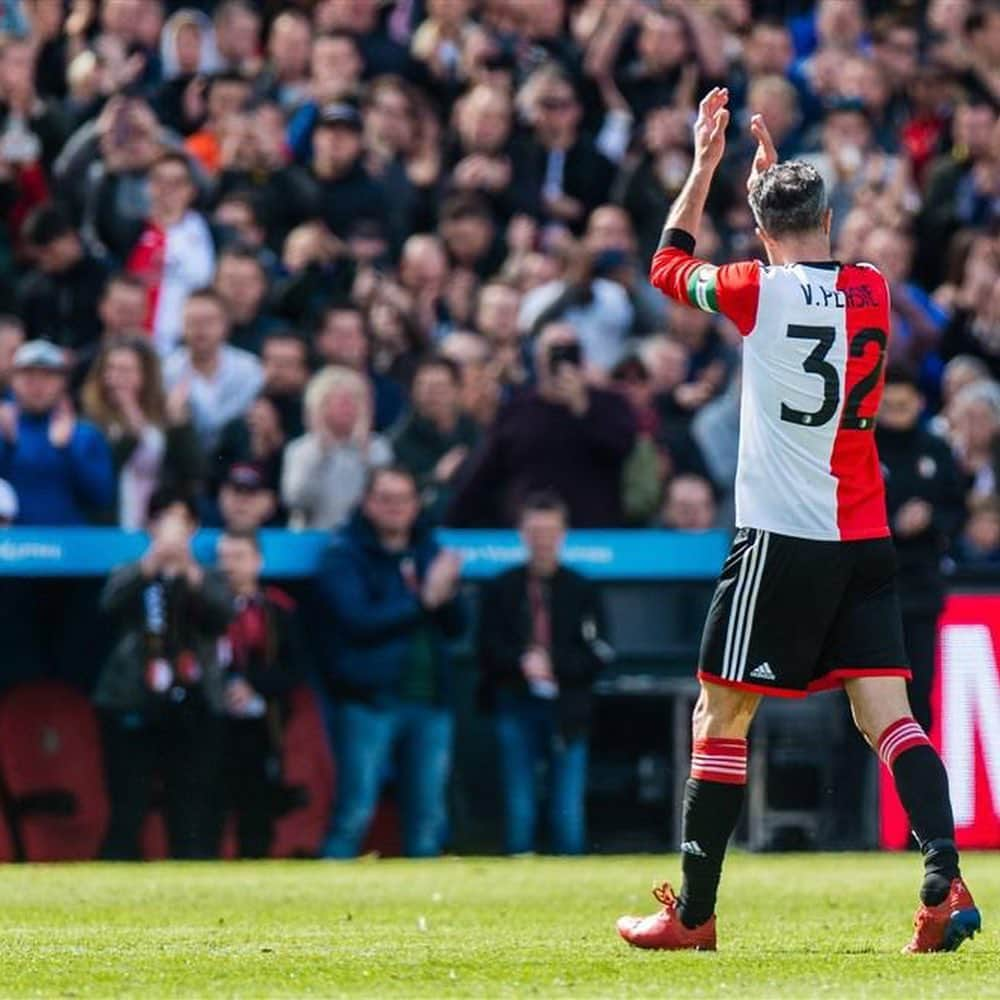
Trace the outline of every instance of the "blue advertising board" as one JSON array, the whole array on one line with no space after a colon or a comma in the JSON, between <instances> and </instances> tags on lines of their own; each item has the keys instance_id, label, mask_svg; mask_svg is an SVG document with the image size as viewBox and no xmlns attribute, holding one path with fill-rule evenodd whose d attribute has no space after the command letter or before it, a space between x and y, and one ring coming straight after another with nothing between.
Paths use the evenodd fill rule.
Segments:
<instances>
[{"instance_id":1,"label":"blue advertising board","mask_svg":"<svg viewBox=\"0 0 1000 1000\"><path fill-rule=\"evenodd\" d=\"M683 533L655 530L629 531L571 531L563 554L567 564L596 579L648 580L703 579L717 576L728 548L729 536L723 532ZM0 576L103 576L116 566L138 558L148 545L147 535L110 528L70 528L58 529L19 527L0 529ZM517 532L498 530L440 530L440 544L457 549L463 555L465 579L483 579L524 559ZM266 577L286 579L308 577L314 572L323 548L330 542L328 532L296 532L274 529L260 532ZM219 532L205 529L196 537L195 550L199 558L211 562Z\"/></svg>"}]
</instances>

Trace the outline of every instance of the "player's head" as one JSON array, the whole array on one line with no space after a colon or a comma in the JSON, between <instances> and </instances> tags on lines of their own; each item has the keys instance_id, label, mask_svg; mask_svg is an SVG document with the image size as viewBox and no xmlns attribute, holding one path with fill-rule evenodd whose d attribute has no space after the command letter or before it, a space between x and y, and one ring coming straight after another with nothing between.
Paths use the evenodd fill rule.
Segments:
<instances>
[{"instance_id":1,"label":"player's head","mask_svg":"<svg viewBox=\"0 0 1000 1000\"><path fill-rule=\"evenodd\" d=\"M761 174L749 193L750 205L757 224L757 230L773 262L783 262L788 255L783 250L789 245L800 247L804 242L828 247L832 214L828 206L825 185L818 171L808 163L793 160L772 165Z\"/></svg>"}]
</instances>

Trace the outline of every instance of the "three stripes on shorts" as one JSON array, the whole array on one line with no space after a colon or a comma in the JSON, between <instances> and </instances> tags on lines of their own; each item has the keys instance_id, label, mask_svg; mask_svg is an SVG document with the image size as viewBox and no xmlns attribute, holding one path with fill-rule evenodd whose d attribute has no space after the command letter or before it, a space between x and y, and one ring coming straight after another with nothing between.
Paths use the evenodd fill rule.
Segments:
<instances>
[{"instance_id":1,"label":"three stripes on shorts","mask_svg":"<svg viewBox=\"0 0 1000 1000\"><path fill-rule=\"evenodd\" d=\"M732 681L742 681L745 673L755 610L764 572L770 536L768 532L759 530L742 558L731 605L724 649L722 679Z\"/></svg>"}]
</instances>

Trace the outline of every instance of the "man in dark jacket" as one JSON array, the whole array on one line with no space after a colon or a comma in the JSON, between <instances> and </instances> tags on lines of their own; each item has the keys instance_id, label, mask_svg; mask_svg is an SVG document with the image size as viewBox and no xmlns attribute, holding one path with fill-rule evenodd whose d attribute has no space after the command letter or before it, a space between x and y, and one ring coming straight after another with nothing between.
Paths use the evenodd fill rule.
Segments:
<instances>
[{"instance_id":1,"label":"man in dark jacket","mask_svg":"<svg viewBox=\"0 0 1000 1000\"><path fill-rule=\"evenodd\" d=\"M119 639L99 678L95 699L102 716L111 817L103 854L107 859L128 860L140 858L139 834L151 801L155 775L159 773L164 787L164 810L171 857L192 859L218 856L221 821L220 774L222 759L226 695L217 647L232 615L233 599L221 574L198 566L190 547L197 524L194 501L160 490L149 504L151 544L143 558L112 573L102 596L103 611L115 619Z\"/></svg>"},{"instance_id":2,"label":"man in dark jacket","mask_svg":"<svg viewBox=\"0 0 1000 1000\"><path fill-rule=\"evenodd\" d=\"M281 734L285 713L285 696L305 675L304 653L293 598L275 586L261 586L260 575L263 563L259 543L255 532L229 530L218 540L218 562L235 597L235 615L221 644L220 661L225 670L225 703L227 716L224 775L227 805L235 810L239 857L252 858L267 857L275 820L288 804L281 781Z\"/></svg>"},{"instance_id":3,"label":"man in dark jacket","mask_svg":"<svg viewBox=\"0 0 1000 1000\"><path fill-rule=\"evenodd\" d=\"M622 467L636 440L636 423L629 404L619 394L587 386L579 342L568 324L555 323L542 330L536 346L537 388L514 397L501 411L492 430L465 467L449 512L449 521L457 526L511 526L526 495L541 490L552 490L567 501L570 522L577 528L623 526Z\"/></svg>"},{"instance_id":4,"label":"man in dark jacket","mask_svg":"<svg viewBox=\"0 0 1000 1000\"><path fill-rule=\"evenodd\" d=\"M380 183L369 174L363 163L362 118L357 108L352 104L340 103L324 108L313 132L313 160L311 173L316 188L314 214L322 218L331 231L342 238L347 238L352 223L359 219L376 219L384 225L388 224L385 206L385 194Z\"/></svg>"},{"instance_id":5,"label":"man in dark jacket","mask_svg":"<svg viewBox=\"0 0 1000 1000\"><path fill-rule=\"evenodd\" d=\"M446 792L450 769L453 717L448 703L451 683L447 639L459 636L466 625L463 606L457 595L461 562L455 553L440 550L429 533L418 523L419 497L412 474L402 469L389 467L373 471L358 514L338 532L323 559L317 579L319 597L330 618L330 631L322 665L334 697L335 748L338 773L337 799L324 855L331 858L349 858L358 854L378 800L382 775L398 748L401 767L398 783L402 804L404 853L417 858L439 854L446 830Z\"/></svg>"},{"instance_id":6,"label":"man in dark jacket","mask_svg":"<svg viewBox=\"0 0 1000 1000\"><path fill-rule=\"evenodd\" d=\"M414 475L420 491L425 514L436 523L441 520L449 502L456 474L479 439L479 431L475 422L461 411L461 371L452 359L432 357L422 361L417 367L412 384L413 411L395 428L392 437L392 446L396 461Z\"/></svg>"},{"instance_id":7,"label":"man in dark jacket","mask_svg":"<svg viewBox=\"0 0 1000 1000\"><path fill-rule=\"evenodd\" d=\"M567 525L566 506L553 494L538 494L526 500L519 520L528 563L503 572L483 589L477 647L481 678L481 705L494 714L505 806L506 851L514 855L535 850L537 764L548 764L548 829L550 850L559 854L581 854L586 846L584 809L592 683L612 652L603 638L603 616L598 591L589 580L559 563Z\"/></svg>"},{"instance_id":8,"label":"man in dark jacket","mask_svg":"<svg viewBox=\"0 0 1000 1000\"><path fill-rule=\"evenodd\" d=\"M35 266L23 279L18 290L21 316L33 336L44 338L78 354L89 355L101 333L99 305L108 274L106 264L88 254L68 214L57 205L49 203L39 207L26 219L23 234Z\"/></svg>"},{"instance_id":9,"label":"man in dark jacket","mask_svg":"<svg viewBox=\"0 0 1000 1000\"><path fill-rule=\"evenodd\" d=\"M916 382L905 369L889 368L875 435L886 485L887 511L895 542L899 566L898 577L905 639L913 677L908 690L914 716L927 732L931 723L930 697L934 674L937 622L944 603L945 589L940 562L960 530L965 510L961 478L947 442L920 428L919 419L924 403Z\"/></svg>"}]
</instances>

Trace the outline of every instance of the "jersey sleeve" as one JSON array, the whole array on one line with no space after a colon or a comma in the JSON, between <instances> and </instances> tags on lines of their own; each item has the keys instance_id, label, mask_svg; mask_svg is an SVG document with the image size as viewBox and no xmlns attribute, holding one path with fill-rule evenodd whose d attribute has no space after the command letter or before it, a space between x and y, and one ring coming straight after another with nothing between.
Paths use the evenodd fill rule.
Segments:
<instances>
[{"instance_id":1,"label":"jersey sleeve","mask_svg":"<svg viewBox=\"0 0 1000 1000\"><path fill-rule=\"evenodd\" d=\"M747 336L755 327L760 285L760 266L755 260L716 266L693 255L694 241L690 235L679 231L667 231L674 234L673 242L661 247L654 256L651 267L650 280L652 284L670 298L685 305L713 313L721 313L731 319L742 335Z\"/></svg>"}]
</instances>

